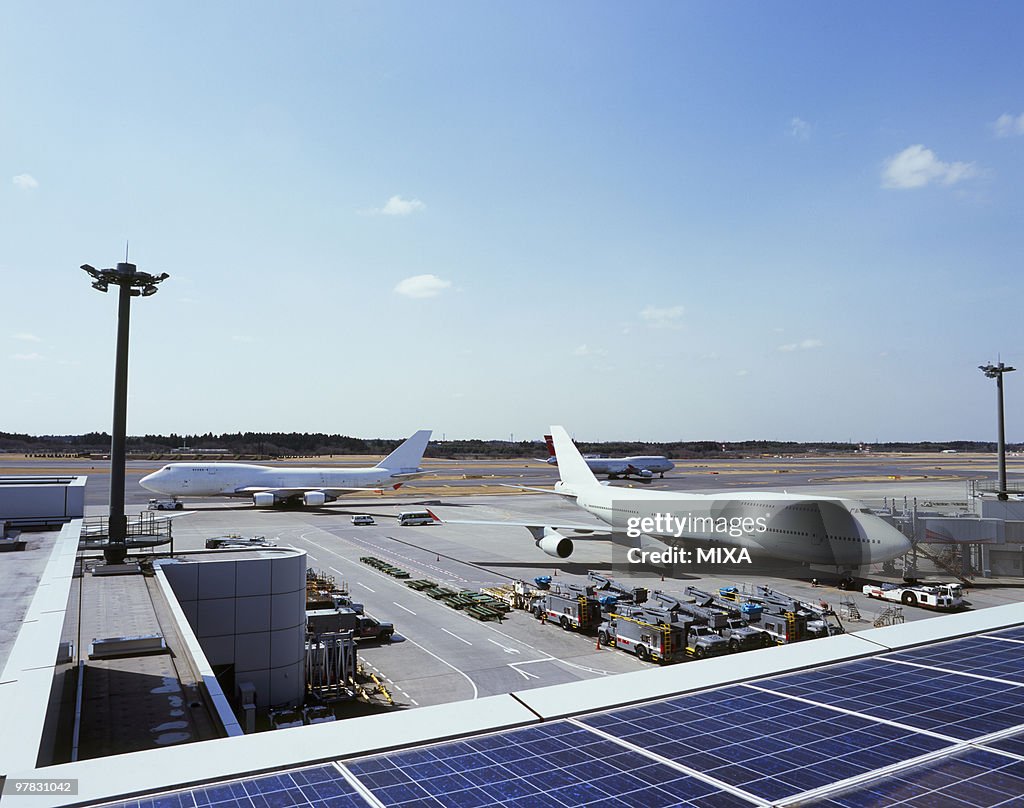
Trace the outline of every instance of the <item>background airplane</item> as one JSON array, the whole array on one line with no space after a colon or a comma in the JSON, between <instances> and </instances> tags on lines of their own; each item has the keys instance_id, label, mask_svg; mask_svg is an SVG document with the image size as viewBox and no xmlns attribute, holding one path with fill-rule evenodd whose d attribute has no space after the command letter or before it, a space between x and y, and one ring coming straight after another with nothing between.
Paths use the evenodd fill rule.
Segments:
<instances>
[{"instance_id":1,"label":"background airplane","mask_svg":"<svg viewBox=\"0 0 1024 808\"><path fill-rule=\"evenodd\" d=\"M910 550L910 541L900 532L857 501L836 497L767 492L735 491L706 494L617 488L598 481L563 427L552 426L552 435L559 462L559 481L553 489L518 487L563 496L611 527L620 536L631 520L663 514L683 519L691 514L756 520L763 517L767 528L762 532L751 530L738 535L719 532L693 531L679 534L647 531L643 534L665 545L689 548L722 545L746 549L754 561L763 556L799 563L840 576L843 586L850 586L868 566L897 558ZM517 525L529 529L539 549L556 558L568 558L574 550L573 540L562 531L586 534L612 533L600 525L560 522L534 522L443 520L462 523Z\"/></svg>"},{"instance_id":2,"label":"background airplane","mask_svg":"<svg viewBox=\"0 0 1024 808\"><path fill-rule=\"evenodd\" d=\"M663 479L665 471L670 471L675 467L674 463L663 456L640 456L621 458L610 458L588 455L583 457L590 470L595 474L606 474L609 479L635 478L642 480L650 480L658 473ZM543 461L553 465L558 463L556 450L551 435L544 436L549 452L549 457Z\"/></svg>"},{"instance_id":3,"label":"background airplane","mask_svg":"<svg viewBox=\"0 0 1024 808\"><path fill-rule=\"evenodd\" d=\"M389 455L372 468L329 468L301 467L289 468L237 463L172 463L141 479L140 484L149 490L176 499L180 497L251 497L256 506L269 506L289 502L318 507L348 493L365 492L383 493L386 488L397 489L406 482L429 473L419 467L432 430L420 430L407 439Z\"/></svg>"}]
</instances>

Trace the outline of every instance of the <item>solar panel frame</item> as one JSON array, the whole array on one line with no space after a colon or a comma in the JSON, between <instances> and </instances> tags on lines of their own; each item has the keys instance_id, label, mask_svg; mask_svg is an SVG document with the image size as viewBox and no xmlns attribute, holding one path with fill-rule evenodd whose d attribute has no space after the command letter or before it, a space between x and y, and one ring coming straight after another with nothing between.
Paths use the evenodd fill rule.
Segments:
<instances>
[{"instance_id":1,"label":"solar panel frame","mask_svg":"<svg viewBox=\"0 0 1024 808\"><path fill-rule=\"evenodd\" d=\"M654 734L645 727L650 707L620 709L578 719L581 724L591 726L681 765L767 800L780 799L942 749L954 744L918 732L891 727L861 716L843 715L836 711L740 685L659 702L658 713L673 723ZM723 732L700 732L703 716L718 716L711 724L723 723L745 729L739 739Z\"/></svg>"},{"instance_id":2,"label":"solar panel frame","mask_svg":"<svg viewBox=\"0 0 1024 808\"><path fill-rule=\"evenodd\" d=\"M752 802L719 790L719 788L565 720L480 738L446 743L411 752L396 752L344 762L344 767L380 801L395 808L411 808L443 797L444 805L471 808L512 804L538 806L616 805L673 806L749 806ZM420 775L426 774L424 755L452 770L467 787L453 791L445 787L445 774L412 778L407 775L413 766ZM386 784L392 771L405 774L399 787Z\"/></svg>"},{"instance_id":3,"label":"solar panel frame","mask_svg":"<svg viewBox=\"0 0 1024 808\"><path fill-rule=\"evenodd\" d=\"M996 631L983 632L984 634L999 637L1004 637L1024 641L1024 625Z\"/></svg>"},{"instance_id":4,"label":"solar panel frame","mask_svg":"<svg viewBox=\"0 0 1024 808\"><path fill-rule=\"evenodd\" d=\"M319 808L367 808L367 803L335 766L320 765L312 767L258 776L246 779L220 783L119 803L117 808L288 808L292 806Z\"/></svg>"},{"instance_id":5,"label":"solar panel frame","mask_svg":"<svg viewBox=\"0 0 1024 808\"><path fill-rule=\"evenodd\" d=\"M979 749L967 749L816 800L801 801L801 805L823 808L864 808L870 806L933 808L946 805L969 806L976 808L1019 805L1024 793L1024 762Z\"/></svg>"},{"instance_id":6,"label":"solar panel frame","mask_svg":"<svg viewBox=\"0 0 1024 808\"><path fill-rule=\"evenodd\" d=\"M1012 682L1024 682L1024 643L1010 643L1002 640L978 636L883 655L880 659L891 660L902 660Z\"/></svg>"},{"instance_id":7,"label":"solar panel frame","mask_svg":"<svg viewBox=\"0 0 1024 808\"><path fill-rule=\"evenodd\" d=\"M757 686L777 693L801 697L814 702L964 740L976 738L1024 724L1024 688L952 673L930 670L872 658L761 680Z\"/></svg>"}]
</instances>

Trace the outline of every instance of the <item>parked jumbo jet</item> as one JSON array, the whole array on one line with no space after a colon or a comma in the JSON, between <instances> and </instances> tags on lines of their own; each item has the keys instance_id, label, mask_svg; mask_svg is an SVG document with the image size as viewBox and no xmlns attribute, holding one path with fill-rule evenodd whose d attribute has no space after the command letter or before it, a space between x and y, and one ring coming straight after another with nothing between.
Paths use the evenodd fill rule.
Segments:
<instances>
[{"instance_id":1,"label":"parked jumbo jet","mask_svg":"<svg viewBox=\"0 0 1024 808\"><path fill-rule=\"evenodd\" d=\"M385 488L397 489L406 482L426 474L419 466L432 430L420 430L407 439L389 455L372 468L281 468L239 463L172 463L141 479L141 485L151 491L177 499L184 496L206 497L210 496L251 497L256 506L268 506L290 502L301 503L308 506L319 506L350 493L365 492L382 493Z\"/></svg>"},{"instance_id":2,"label":"parked jumbo jet","mask_svg":"<svg viewBox=\"0 0 1024 808\"><path fill-rule=\"evenodd\" d=\"M675 467L674 463L663 456L638 456L622 458L607 458L591 456L584 456L584 460L591 471L595 474L607 474L609 480L633 477L642 480L651 480L657 472L663 479L665 471L670 471ZM550 456L543 462L554 465L558 463L556 450L551 435L544 435Z\"/></svg>"},{"instance_id":3,"label":"parked jumbo jet","mask_svg":"<svg viewBox=\"0 0 1024 808\"><path fill-rule=\"evenodd\" d=\"M755 558L765 556L804 564L840 575L842 586L849 586L865 566L897 558L910 550L910 542L900 532L855 500L824 496L741 491L708 494L622 489L598 481L563 427L552 426L552 434L559 461L560 481L551 489L527 489L562 495L616 530L648 536L668 546L689 549L726 545ZM606 532L597 524L584 525L561 522L499 522L477 522L477 524L515 524L529 529L539 548L552 557L568 558L573 551L573 541L563 531L590 534Z\"/></svg>"}]
</instances>

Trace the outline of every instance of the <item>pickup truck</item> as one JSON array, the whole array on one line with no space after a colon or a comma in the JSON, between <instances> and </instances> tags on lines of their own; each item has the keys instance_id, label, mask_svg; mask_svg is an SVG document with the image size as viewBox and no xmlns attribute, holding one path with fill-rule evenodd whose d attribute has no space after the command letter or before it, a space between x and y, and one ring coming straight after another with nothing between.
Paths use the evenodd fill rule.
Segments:
<instances>
[{"instance_id":1,"label":"pickup truck","mask_svg":"<svg viewBox=\"0 0 1024 808\"><path fill-rule=\"evenodd\" d=\"M391 642L394 631L394 625L390 622L381 622L372 617L360 615L356 624L354 637L357 639L376 639L382 642Z\"/></svg>"}]
</instances>

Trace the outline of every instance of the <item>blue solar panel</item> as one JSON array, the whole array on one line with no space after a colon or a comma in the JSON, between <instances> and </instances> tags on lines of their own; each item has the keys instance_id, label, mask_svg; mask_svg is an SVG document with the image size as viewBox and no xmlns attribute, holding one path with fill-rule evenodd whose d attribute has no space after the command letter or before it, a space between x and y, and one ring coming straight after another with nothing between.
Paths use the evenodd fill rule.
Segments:
<instances>
[{"instance_id":1,"label":"blue solar panel","mask_svg":"<svg viewBox=\"0 0 1024 808\"><path fill-rule=\"evenodd\" d=\"M996 749L1002 750L1024 757L1024 733L1019 733L999 740L987 742L983 745Z\"/></svg>"},{"instance_id":2,"label":"blue solar panel","mask_svg":"<svg viewBox=\"0 0 1024 808\"><path fill-rule=\"evenodd\" d=\"M565 721L488 736L347 762L344 766L384 804L396 808L440 805L467 808L502 805L516 805L557 808L588 805L621 808L628 806L750 806L749 802L657 762Z\"/></svg>"},{"instance_id":3,"label":"blue solar panel","mask_svg":"<svg viewBox=\"0 0 1024 808\"><path fill-rule=\"evenodd\" d=\"M123 803L123 808L286 808L290 806L311 806L315 808L367 808L367 804L333 765L312 768L210 786Z\"/></svg>"},{"instance_id":4,"label":"blue solar panel","mask_svg":"<svg viewBox=\"0 0 1024 808\"><path fill-rule=\"evenodd\" d=\"M902 771L898 773L822 800L800 804L836 808L866 808L870 806L929 808L944 806L971 806L975 808L987 808L1020 806L1024 797L1024 763L1007 757L977 750L973 750L947 757Z\"/></svg>"},{"instance_id":5,"label":"blue solar panel","mask_svg":"<svg viewBox=\"0 0 1024 808\"><path fill-rule=\"evenodd\" d=\"M995 678L1024 682L1024 644L981 637L971 637L941 644L921 647L885 655L881 659L898 659Z\"/></svg>"},{"instance_id":6,"label":"blue solar panel","mask_svg":"<svg viewBox=\"0 0 1024 808\"><path fill-rule=\"evenodd\" d=\"M1024 626L1014 628L1008 629L996 632L987 632L993 636L1010 638L1011 639L1024 640Z\"/></svg>"},{"instance_id":7,"label":"blue solar panel","mask_svg":"<svg viewBox=\"0 0 1024 808\"><path fill-rule=\"evenodd\" d=\"M1024 688L948 673L944 673L873 659L867 659L760 681L759 686L775 692L797 695L810 700L940 733L960 739L971 739L1024 724Z\"/></svg>"},{"instance_id":8,"label":"blue solar panel","mask_svg":"<svg viewBox=\"0 0 1024 808\"><path fill-rule=\"evenodd\" d=\"M900 730L861 717L841 715L831 710L743 686L737 686L583 718L584 723L765 799L779 799L940 749L952 744L919 733Z\"/></svg>"}]
</instances>

